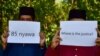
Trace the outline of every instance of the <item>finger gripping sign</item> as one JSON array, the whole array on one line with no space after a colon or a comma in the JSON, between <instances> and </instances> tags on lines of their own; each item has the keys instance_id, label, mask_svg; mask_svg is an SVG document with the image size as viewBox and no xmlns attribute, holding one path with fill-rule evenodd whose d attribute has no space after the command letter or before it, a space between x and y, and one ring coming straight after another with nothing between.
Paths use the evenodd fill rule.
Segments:
<instances>
[{"instance_id":1,"label":"finger gripping sign","mask_svg":"<svg viewBox=\"0 0 100 56\"><path fill-rule=\"evenodd\" d=\"M97 21L61 21L60 24L61 31L60 32L60 36L62 39L61 43L60 44L60 45L64 45L75 46L95 46L95 41L97 37L97 32L96 31L97 25Z\"/></svg>"},{"instance_id":2,"label":"finger gripping sign","mask_svg":"<svg viewBox=\"0 0 100 56\"><path fill-rule=\"evenodd\" d=\"M40 29L40 22L28 21L9 21L9 36L7 42L10 43L39 43L40 39L39 35Z\"/></svg>"}]
</instances>

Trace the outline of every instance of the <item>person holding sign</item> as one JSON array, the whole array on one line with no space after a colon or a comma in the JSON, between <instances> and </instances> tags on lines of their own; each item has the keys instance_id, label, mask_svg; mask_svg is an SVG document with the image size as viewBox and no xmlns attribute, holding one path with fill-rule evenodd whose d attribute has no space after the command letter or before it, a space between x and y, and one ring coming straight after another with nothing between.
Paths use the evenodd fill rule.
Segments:
<instances>
[{"instance_id":1,"label":"person holding sign","mask_svg":"<svg viewBox=\"0 0 100 56\"><path fill-rule=\"evenodd\" d=\"M2 35L2 44L4 51L4 56L44 56L45 50L46 49L45 42L45 34L42 32L40 32L40 43L39 44L35 43L37 44L25 43L8 43L7 45L7 40L9 35L8 34L8 29L7 27L4 31L4 33ZM20 8L19 19L21 21L29 21L27 22L31 21L35 21L35 15L34 8L30 7L22 7ZM34 41L34 40L33 39L33 41Z\"/></svg>"},{"instance_id":2,"label":"person holding sign","mask_svg":"<svg viewBox=\"0 0 100 56\"><path fill-rule=\"evenodd\" d=\"M95 42L96 42L96 46L82 46L68 45L60 45L61 41L63 41L60 36L60 34L59 36L60 30L58 30L53 38L51 43L46 52L45 56L100 56L100 36L98 37L97 38ZM69 19L67 20L72 21L85 21L86 19L86 14L85 10L76 9L72 9L69 13ZM97 29L98 34L100 35L100 31Z\"/></svg>"}]
</instances>

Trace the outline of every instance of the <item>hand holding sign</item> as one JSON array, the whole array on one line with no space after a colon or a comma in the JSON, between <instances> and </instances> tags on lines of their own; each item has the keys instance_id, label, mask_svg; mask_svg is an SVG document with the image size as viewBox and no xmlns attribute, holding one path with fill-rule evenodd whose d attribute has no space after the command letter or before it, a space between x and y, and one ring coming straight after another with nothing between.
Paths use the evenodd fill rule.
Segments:
<instances>
[{"instance_id":1,"label":"hand holding sign","mask_svg":"<svg viewBox=\"0 0 100 56\"><path fill-rule=\"evenodd\" d=\"M43 47L46 41L44 40L46 40L46 36L44 32L40 32L40 46Z\"/></svg>"},{"instance_id":2,"label":"hand holding sign","mask_svg":"<svg viewBox=\"0 0 100 56\"><path fill-rule=\"evenodd\" d=\"M60 43L61 39L59 35L60 31L60 29L58 29L55 34L52 40L51 47L52 48L56 48Z\"/></svg>"},{"instance_id":3,"label":"hand holding sign","mask_svg":"<svg viewBox=\"0 0 100 56\"><path fill-rule=\"evenodd\" d=\"M2 33L1 37L3 48L4 50L6 48L8 35L9 35L8 31L8 27L7 26L4 30L3 35Z\"/></svg>"},{"instance_id":4,"label":"hand holding sign","mask_svg":"<svg viewBox=\"0 0 100 56\"><path fill-rule=\"evenodd\" d=\"M100 46L100 33L99 29L96 29L98 34L98 38L96 40L96 45L99 46Z\"/></svg>"}]
</instances>

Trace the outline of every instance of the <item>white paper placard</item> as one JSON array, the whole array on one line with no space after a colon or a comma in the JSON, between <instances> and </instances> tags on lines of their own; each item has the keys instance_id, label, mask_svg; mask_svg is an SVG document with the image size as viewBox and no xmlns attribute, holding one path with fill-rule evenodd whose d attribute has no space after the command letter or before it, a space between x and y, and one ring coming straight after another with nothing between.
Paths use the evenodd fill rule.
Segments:
<instances>
[{"instance_id":1,"label":"white paper placard","mask_svg":"<svg viewBox=\"0 0 100 56\"><path fill-rule=\"evenodd\" d=\"M96 31L97 25L97 21L61 21L60 24L61 31L60 32L60 36L62 39L61 43L60 44L60 45L64 45L77 46L95 46L95 41L97 37L97 32Z\"/></svg>"},{"instance_id":2,"label":"white paper placard","mask_svg":"<svg viewBox=\"0 0 100 56\"><path fill-rule=\"evenodd\" d=\"M9 21L9 36L7 42L10 43L39 43L40 41L39 33L40 31L40 22L28 21Z\"/></svg>"}]
</instances>

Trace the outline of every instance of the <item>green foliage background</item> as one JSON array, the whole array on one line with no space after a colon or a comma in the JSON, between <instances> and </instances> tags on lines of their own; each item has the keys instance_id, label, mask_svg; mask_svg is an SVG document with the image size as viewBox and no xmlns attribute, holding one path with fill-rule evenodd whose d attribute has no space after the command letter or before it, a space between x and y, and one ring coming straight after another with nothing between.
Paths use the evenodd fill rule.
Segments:
<instances>
[{"instance_id":1,"label":"green foliage background","mask_svg":"<svg viewBox=\"0 0 100 56\"><path fill-rule=\"evenodd\" d=\"M58 27L59 29L59 21L63 20L67 20L68 16L69 10L75 8L83 9L87 11L87 19L90 20L98 20L99 22L100 18L100 0L0 0L0 35L1 35L4 29L7 25L9 20L16 19L18 18L19 8L19 7L24 6L33 7L35 9L36 19L36 20L41 22L41 31L45 32L46 34L47 39L46 37L47 44L48 43L50 43L50 41L52 38L54 34L57 29Z\"/></svg>"}]
</instances>

